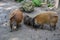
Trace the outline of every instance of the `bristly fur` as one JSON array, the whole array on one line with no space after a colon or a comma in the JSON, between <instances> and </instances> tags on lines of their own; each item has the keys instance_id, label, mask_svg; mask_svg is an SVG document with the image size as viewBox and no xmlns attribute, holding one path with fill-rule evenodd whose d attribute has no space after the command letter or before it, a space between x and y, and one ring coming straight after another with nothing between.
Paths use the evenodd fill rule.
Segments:
<instances>
[{"instance_id":1,"label":"bristly fur","mask_svg":"<svg viewBox=\"0 0 60 40\"><path fill-rule=\"evenodd\" d=\"M18 26L20 22L21 23L23 19L23 15L22 10L21 12L18 8L17 10L14 10L10 15L10 27L12 32L13 30L13 24L12 23L15 22L17 24L14 24L16 26L16 30L20 27Z\"/></svg>"},{"instance_id":2,"label":"bristly fur","mask_svg":"<svg viewBox=\"0 0 60 40\"><path fill-rule=\"evenodd\" d=\"M24 24L27 25L32 26L33 24L32 19L34 19L29 16L27 14L24 18Z\"/></svg>"},{"instance_id":3,"label":"bristly fur","mask_svg":"<svg viewBox=\"0 0 60 40\"><path fill-rule=\"evenodd\" d=\"M42 29L44 24L49 24L51 28L50 27L51 31L53 27L54 31L56 28L56 24L58 20L58 14L55 12L51 11L47 11L47 12L40 13L40 14L34 17L34 25L35 25L37 24L43 26L41 27ZM37 27L39 27L38 25ZM35 26L34 26L34 27L35 27Z\"/></svg>"},{"instance_id":4,"label":"bristly fur","mask_svg":"<svg viewBox=\"0 0 60 40\"><path fill-rule=\"evenodd\" d=\"M39 28L40 25L39 24L35 24L34 20L35 19L29 16L27 14L24 18L24 24L29 26L33 26L31 27L37 29L35 28Z\"/></svg>"},{"instance_id":5,"label":"bristly fur","mask_svg":"<svg viewBox=\"0 0 60 40\"><path fill-rule=\"evenodd\" d=\"M33 28L34 28L36 29L40 27L40 24L36 24L35 22L35 18L33 18L32 22L33 20Z\"/></svg>"}]
</instances>

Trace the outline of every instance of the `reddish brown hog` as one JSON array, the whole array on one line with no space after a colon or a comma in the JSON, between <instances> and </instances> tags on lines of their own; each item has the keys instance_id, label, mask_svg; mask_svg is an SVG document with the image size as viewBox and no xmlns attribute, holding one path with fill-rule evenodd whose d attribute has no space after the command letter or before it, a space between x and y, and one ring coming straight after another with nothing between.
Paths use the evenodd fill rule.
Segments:
<instances>
[{"instance_id":1,"label":"reddish brown hog","mask_svg":"<svg viewBox=\"0 0 60 40\"><path fill-rule=\"evenodd\" d=\"M21 23L23 19L23 15L22 10L21 12L19 9L15 10L10 14L10 27L12 32L12 29L13 31L14 25L16 30L20 27L18 26L19 24L20 23Z\"/></svg>"},{"instance_id":2,"label":"reddish brown hog","mask_svg":"<svg viewBox=\"0 0 60 40\"><path fill-rule=\"evenodd\" d=\"M41 25L41 27L42 29L44 24L49 24L51 28L50 27L51 31L53 27L54 31L56 27L56 23L58 22L58 14L55 12L51 11L47 11L47 12L40 13L39 15L35 16L34 20L35 24L33 25L37 24ZM37 27L37 26L36 25L36 27Z\"/></svg>"}]
</instances>

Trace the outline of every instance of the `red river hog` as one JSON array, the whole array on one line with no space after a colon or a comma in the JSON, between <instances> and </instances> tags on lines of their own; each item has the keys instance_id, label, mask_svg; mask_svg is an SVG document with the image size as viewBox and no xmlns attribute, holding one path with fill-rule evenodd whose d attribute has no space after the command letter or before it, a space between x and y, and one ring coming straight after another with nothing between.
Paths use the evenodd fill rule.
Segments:
<instances>
[{"instance_id":1,"label":"red river hog","mask_svg":"<svg viewBox=\"0 0 60 40\"><path fill-rule=\"evenodd\" d=\"M44 24L49 24L50 26L51 31L53 27L54 31L56 27L56 23L58 22L58 14L56 12L52 11L47 11L42 13L41 13L38 15L34 17L34 25L38 24L42 26L41 27L42 29ZM36 27L37 27L37 26L36 25Z\"/></svg>"},{"instance_id":2,"label":"red river hog","mask_svg":"<svg viewBox=\"0 0 60 40\"><path fill-rule=\"evenodd\" d=\"M20 23L21 23L23 19L23 15L22 11L21 11L18 9L17 9L13 11L12 12L10 15L10 27L12 32L13 28L15 28L16 30L20 27L18 26L19 24Z\"/></svg>"}]
</instances>

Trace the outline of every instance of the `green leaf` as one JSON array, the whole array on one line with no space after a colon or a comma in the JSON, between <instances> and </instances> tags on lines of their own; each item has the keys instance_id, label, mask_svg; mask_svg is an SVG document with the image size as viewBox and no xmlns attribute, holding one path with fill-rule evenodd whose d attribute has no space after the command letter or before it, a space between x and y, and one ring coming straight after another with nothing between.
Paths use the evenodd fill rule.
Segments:
<instances>
[{"instance_id":1,"label":"green leaf","mask_svg":"<svg viewBox=\"0 0 60 40\"><path fill-rule=\"evenodd\" d=\"M36 6L40 6L41 4L41 0L32 0L32 1L35 5Z\"/></svg>"},{"instance_id":2,"label":"green leaf","mask_svg":"<svg viewBox=\"0 0 60 40\"><path fill-rule=\"evenodd\" d=\"M20 2L24 0L16 0L16 2Z\"/></svg>"}]
</instances>

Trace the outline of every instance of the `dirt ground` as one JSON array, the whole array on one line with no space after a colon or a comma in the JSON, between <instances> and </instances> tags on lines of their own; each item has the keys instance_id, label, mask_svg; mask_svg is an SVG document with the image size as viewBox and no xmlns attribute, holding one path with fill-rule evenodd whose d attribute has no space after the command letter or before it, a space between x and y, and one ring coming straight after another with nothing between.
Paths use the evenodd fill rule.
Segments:
<instances>
[{"instance_id":1,"label":"dirt ground","mask_svg":"<svg viewBox=\"0 0 60 40\"><path fill-rule=\"evenodd\" d=\"M12 10L18 8L20 5L20 3L10 2L0 2L0 40L60 40L60 9L59 11L60 8L57 9L57 12L59 17L56 29L55 31L49 31L48 29L42 30L43 29L38 29L37 31L27 26L22 23L22 26L18 31L10 32L9 23L9 15ZM35 11L31 13L25 13L23 14L27 14L32 17L33 17L40 13L40 12L44 12L44 9L43 9L39 7L38 7L34 9L36 10ZM47 26L48 26L48 25L47 24Z\"/></svg>"}]
</instances>

